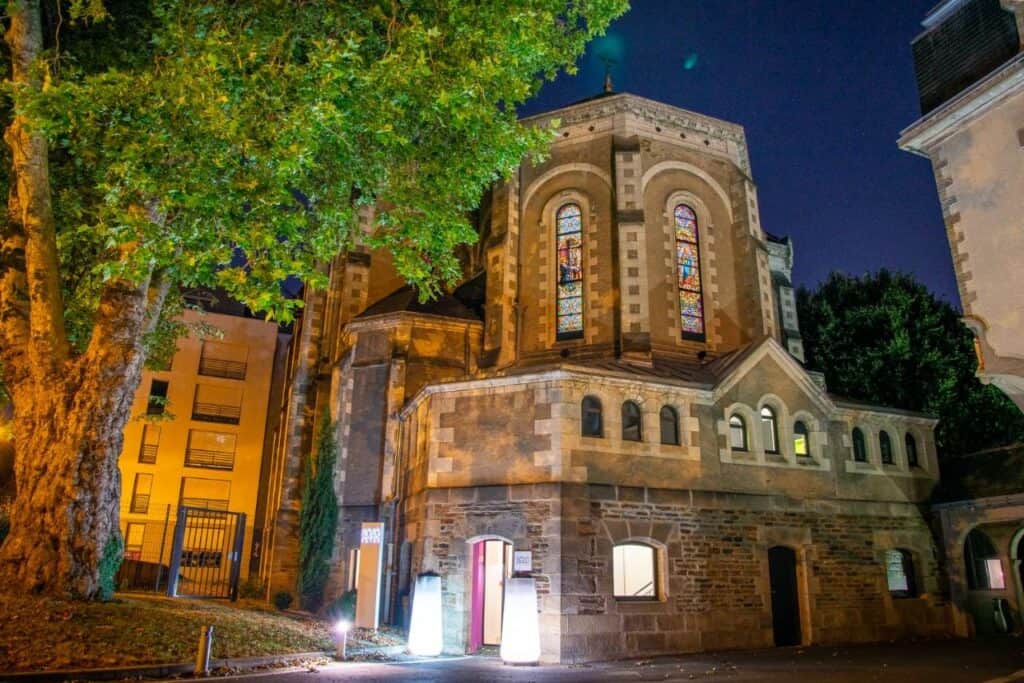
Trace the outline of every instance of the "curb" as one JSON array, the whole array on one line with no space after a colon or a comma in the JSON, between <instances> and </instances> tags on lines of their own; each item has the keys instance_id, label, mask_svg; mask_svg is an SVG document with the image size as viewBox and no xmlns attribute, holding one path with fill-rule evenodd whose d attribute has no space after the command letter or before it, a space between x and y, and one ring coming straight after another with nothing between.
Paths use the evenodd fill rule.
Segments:
<instances>
[{"instance_id":1,"label":"curb","mask_svg":"<svg viewBox=\"0 0 1024 683\"><path fill-rule=\"evenodd\" d=\"M64 681L97 681L151 678L165 678L173 676L190 675L194 673L195 664L191 662L182 663L155 664L110 668L66 669L34 672L0 673L0 682L60 683ZM210 670L225 669L249 669L274 664L286 665L297 661L320 658L333 657L333 652L312 652L252 657L210 659Z\"/></svg>"}]
</instances>

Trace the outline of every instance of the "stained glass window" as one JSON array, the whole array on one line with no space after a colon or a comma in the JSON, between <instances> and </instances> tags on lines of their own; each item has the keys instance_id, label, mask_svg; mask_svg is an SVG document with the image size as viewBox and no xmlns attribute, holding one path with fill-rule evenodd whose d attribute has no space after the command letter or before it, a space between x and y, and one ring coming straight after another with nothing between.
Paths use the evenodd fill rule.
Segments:
<instances>
[{"instance_id":1,"label":"stained glass window","mask_svg":"<svg viewBox=\"0 0 1024 683\"><path fill-rule=\"evenodd\" d=\"M583 333L583 275L582 252L582 217L580 207L575 204L566 204L556 214L558 276L556 310L556 339L561 340L581 338Z\"/></svg>"},{"instance_id":2,"label":"stained glass window","mask_svg":"<svg viewBox=\"0 0 1024 683\"><path fill-rule=\"evenodd\" d=\"M705 329L700 268L698 225L695 212L688 206L681 204L674 209L677 272L682 330L682 336L686 339L704 340Z\"/></svg>"}]
</instances>

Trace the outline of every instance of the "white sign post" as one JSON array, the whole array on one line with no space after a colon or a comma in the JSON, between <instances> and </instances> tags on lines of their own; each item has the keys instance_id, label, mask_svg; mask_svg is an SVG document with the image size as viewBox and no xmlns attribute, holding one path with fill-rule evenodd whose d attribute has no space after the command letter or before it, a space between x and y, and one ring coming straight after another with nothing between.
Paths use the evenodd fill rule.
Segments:
<instances>
[{"instance_id":1,"label":"white sign post","mask_svg":"<svg viewBox=\"0 0 1024 683\"><path fill-rule=\"evenodd\" d=\"M383 550L383 523L363 522L361 529L359 560L359 570L356 587L357 591L355 622L357 627L377 630L379 624L379 620Z\"/></svg>"}]
</instances>

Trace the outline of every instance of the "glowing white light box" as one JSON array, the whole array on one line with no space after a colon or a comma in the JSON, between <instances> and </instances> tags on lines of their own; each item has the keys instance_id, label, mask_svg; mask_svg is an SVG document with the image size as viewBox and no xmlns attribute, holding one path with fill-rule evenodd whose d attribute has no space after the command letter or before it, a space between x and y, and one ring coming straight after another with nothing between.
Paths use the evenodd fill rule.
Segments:
<instances>
[{"instance_id":1,"label":"glowing white light box","mask_svg":"<svg viewBox=\"0 0 1024 683\"><path fill-rule=\"evenodd\" d=\"M437 656L441 654L443 645L441 577L431 573L424 573L417 577L413 599L411 621L408 642L408 653L419 656Z\"/></svg>"},{"instance_id":2,"label":"glowing white light box","mask_svg":"<svg viewBox=\"0 0 1024 683\"><path fill-rule=\"evenodd\" d=\"M500 654L504 662L514 664L533 664L538 662L540 657L540 644L538 606L535 578L511 578L506 580L504 599L504 613Z\"/></svg>"}]
</instances>

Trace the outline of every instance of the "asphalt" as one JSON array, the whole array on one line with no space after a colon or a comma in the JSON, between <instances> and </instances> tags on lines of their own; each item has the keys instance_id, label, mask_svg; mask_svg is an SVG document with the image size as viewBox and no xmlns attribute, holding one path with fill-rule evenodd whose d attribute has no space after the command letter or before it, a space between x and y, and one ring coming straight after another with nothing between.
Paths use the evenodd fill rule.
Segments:
<instances>
[{"instance_id":1,"label":"asphalt","mask_svg":"<svg viewBox=\"0 0 1024 683\"><path fill-rule=\"evenodd\" d=\"M889 682L898 683L967 683L1024 681L1024 638L1006 638L986 641L938 641L838 647L810 647L710 654L572 666L506 666L494 657L468 657L401 663L373 663L339 662L311 671L274 672L236 678L266 683L318 683L332 681L414 681L420 683L524 682L528 683L611 681L721 681L725 683L816 681L835 683Z\"/></svg>"}]
</instances>

